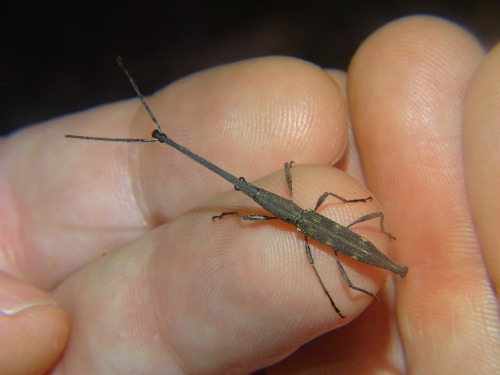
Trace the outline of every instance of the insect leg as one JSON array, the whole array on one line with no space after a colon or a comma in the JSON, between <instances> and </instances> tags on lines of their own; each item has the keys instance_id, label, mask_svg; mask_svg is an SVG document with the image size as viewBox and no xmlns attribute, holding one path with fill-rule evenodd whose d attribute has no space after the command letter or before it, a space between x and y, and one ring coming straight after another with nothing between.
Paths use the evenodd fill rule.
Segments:
<instances>
[{"instance_id":1,"label":"insect leg","mask_svg":"<svg viewBox=\"0 0 500 375\"><path fill-rule=\"evenodd\" d=\"M290 201L293 201L292 186L292 181L291 168L295 163L292 161L288 162L284 164L286 181L287 181L287 185L289 190Z\"/></svg>"},{"instance_id":2,"label":"insect leg","mask_svg":"<svg viewBox=\"0 0 500 375\"><path fill-rule=\"evenodd\" d=\"M339 200L343 203L347 203L366 202L372 200L372 197L363 198L359 199L355 199L349 200L330 192L325 192L319 197L315 207L314 210L316 211L320 206L325 201L328 196L331 196Z\"/></svg>"},{"instance_id":3,"label":"insect leg","mask_svg":"<svg viewBox=\"0 0 500 375\"><path fill-rule=\"evenodd\" d=\"M324 284L315 266L313 256L312 258L312 253L309 245L307 236L304 236L305 242L305 252L310 264L311 265L322 288L325 294L328 298L332 306L336 312L341 318L345 318L345 317L341 312L334 302L333 299Z\"/></svg>"},{"instance_id":4,"label":"insect leg","mask_svg":"<svg viewBox=\"0 0 500 375\"><path fill-rule=\"evenodd\" d=\"M383 223L384 219L384 214L381 212L375 212L363 216L346 226L346 228L348 228L358 223L369 220L379 217L380 219L380 228L381 232L385 234L394 240L396 239L393 235L388 232L387 233L384 229Z\"/></svg>"},{"instance_id":5,"label":"insect leg","mask_svg":"<svg viewBox=\"0 0 500 375\"><path fill-rule=\"evenodd\" d=\"M378 298L372 293L364 289L354 286L350 280L347 274L339 260L337 251L333 250L336 258L337 265L340 273L344 281L347 285L349 287L356 290L364 293L374 298L374 300Z\"/></svg>"},{"instance_id":6,"label":"insect leg","mask_svg":"<svg viewBox=\"0 0 500 375\"><path fill-rule=\"evenodd\" d=\"M213 216L211 221L215 221L215 219L221 219L225 216L230 215L235 215L241 218L241 219L248 220L258 221L269 220L277 219L277 217L268 216L264 215L250 214L241 214L235 211L233 212L225 212L219 215Z\"/></svg>"}]
</instances>

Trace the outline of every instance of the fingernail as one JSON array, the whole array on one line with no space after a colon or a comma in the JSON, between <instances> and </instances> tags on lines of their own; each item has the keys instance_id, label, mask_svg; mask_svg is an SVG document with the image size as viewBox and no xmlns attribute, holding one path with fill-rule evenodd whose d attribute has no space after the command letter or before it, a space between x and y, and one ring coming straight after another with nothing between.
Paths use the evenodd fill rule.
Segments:
<instances>
[{"instance_id":1,"label":"fingernail","mask_svg":"<svg viewBox=\"0 0 500 375\"><path fill-rule=\"evenodd\" d=\"M38 306L55 306L57 305L56 301L51 298L49 294L35 287L25 283L12 276L0 272L0 315L10 316L30 308Z\"/></svg>"}]
</instances>

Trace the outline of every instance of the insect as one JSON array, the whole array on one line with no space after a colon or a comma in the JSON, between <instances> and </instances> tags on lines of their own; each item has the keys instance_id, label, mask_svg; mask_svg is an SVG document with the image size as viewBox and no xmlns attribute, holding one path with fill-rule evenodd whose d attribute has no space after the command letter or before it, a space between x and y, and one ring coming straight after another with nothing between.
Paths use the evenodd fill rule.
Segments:
<instances>
[{"instance_id":1,"label":"insect","mask_svg":"<svg viewBox=\"0 0 500 375\"><path fill-rule=\"evenodd\" d=\"M217 216L213 216L211 220L220 219L228 215L236 215L242 219L258 221L278 219L295 226L304 236L305 252L308 260L324 292L335 311L341 318L345 317L337 306L323 282L316 268L308 240L309 237L333 249L339 271L343 279L350 288L366 294L376 299L374 294L352 284L338 257L339 252L357 261L377 267L389 270L401 277L406 277L408 267L395 263L378 249L373 243L349 229L355 224L376 218L380 218L380 230L390 237L395 238L383 229L383 212L375 212L363 216L346 226L340 224L318 213L318 209L328 197L333 197L344 203L366 202L371 201L372 197L348 200L330 192L323 193L318 199L314 209L304 209L293 202L291 169L294 162L285 163L285 176L290 196L290 200L260 188L248 182L242 177L236 177L170 139L163 131L159 123L135 82L125 67L121 57L117 57L117 62L129 81L138 97L141 101L156 127L150 139L110 138L73 135L64 135L67 137L88 140L119 142L157 142L164 143L176 149L231 183L237 191L241 191L274 216L250 214L241 214L235 211L223 213Z\"/></svg>"}]
</instances>

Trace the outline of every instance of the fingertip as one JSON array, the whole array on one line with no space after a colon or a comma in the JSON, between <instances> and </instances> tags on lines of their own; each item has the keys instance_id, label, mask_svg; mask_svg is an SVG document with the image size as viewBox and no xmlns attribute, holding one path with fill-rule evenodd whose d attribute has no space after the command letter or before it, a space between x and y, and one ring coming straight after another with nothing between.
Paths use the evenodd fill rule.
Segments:
<instances>
[{"instance_id":1,"label":"fingertip","mask_svg":"<svg viewBox=\"0 0 500 375\"><path fill-rule=\"evenodd\" d=\"M69 321L66 313L60 306L47 305L32 307L18 312L12 315L0 315L0 366L2 374L22 375L27 374L44 374L56 364L57 359L61 356L69 337Z\"/></svg>"},{"instance_id":2,"label":"fingertip","mask_svg":"<svg viewBox=\"0 0 500 375\"><path fill-rule=\"evenodd\" d=\"M62 353L69 336L69 322L66 313L48 293L11 275L4 273L0 273L0 373L12 375L31 374L43 374L53 366Z\"/></svg>"},{"instance_id":3,"label":"fingertip","mask_svg":"<svg viewBox=\"0 0 500 375\"><path fill-rule=\"evenodd\" d=\"M434 170L450 168L446 163L459 157L448 153L460 150L445 145L445 141L454 142L459 136L457 124L462 114L462 100L470 77L484 53L482 47L472 35L459 25L439 17L418 15L398 19L384 26L371 35L358 49L349 67L348 74L348 97L352 122L361 162L368 185L385 201L396 201L400 195L405 200L408 186L414 189L421 184L429 188L428 181L434 181L436 177L426 176L425 168L418 173L407 165L427 166L432 165ZM399 205L400 211L407 211L406 207ZM417 181L420 176L426 181Z\"/></svg>"}]
</instances>

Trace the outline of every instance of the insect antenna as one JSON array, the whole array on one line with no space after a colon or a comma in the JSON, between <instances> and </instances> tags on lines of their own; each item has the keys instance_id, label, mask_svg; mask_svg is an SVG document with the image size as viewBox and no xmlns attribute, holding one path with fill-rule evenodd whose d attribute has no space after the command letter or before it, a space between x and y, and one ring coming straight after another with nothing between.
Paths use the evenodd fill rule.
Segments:
<instances>
[{"instance_id":1,"label":"insect antenna","mask_svg":"<svg viewBox=\"0 0 500 375\"><path fill-rule=\"evenodd\" d=\"M70 138L89 140L103 141L116 142L158 142L159 140L154 134L158 132L162 135L166 136L148 104L138 86L124 65L122 57L118 56L116 59L117 63L123 72L133 88L136 94L142 103L157 128L157 131L153 132L153 138L149 139L131 138L119 138L99 137L95 137L75 135L65 135L65 137Z\"/></svg>"}]
</instances>

